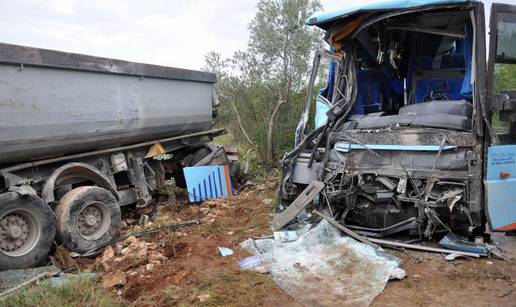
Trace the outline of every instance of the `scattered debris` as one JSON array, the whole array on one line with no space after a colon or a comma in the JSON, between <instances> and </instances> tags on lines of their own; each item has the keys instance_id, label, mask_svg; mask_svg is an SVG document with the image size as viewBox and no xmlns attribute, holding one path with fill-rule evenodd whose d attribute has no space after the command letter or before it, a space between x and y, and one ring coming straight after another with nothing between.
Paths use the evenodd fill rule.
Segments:
<instances>
[{"instance_id":1,"label":"scattered debris","mask_svg":"<svg viewBox=\"0 0 516 307\"><path fill-rule=\"evenodd\" d=\"M262 274L266 274L270 272L270 267L266 265L261 265L256 267L255 266L254 271L255 271Z\"/></svg>"},{"instance_id":2,"label":"scattered debris","mask_svg":"<svg viewBox=\"0 0 516 307\"><path fill-rule=\"evenodd\" d=\"M131 237L135 237L136 238L145 236L161 232L167 231L171 231L180 228L195 225L200 223L196 220L192 220L194 221L189 221L184 223L176 224L166 226L133 233L127 234L122 236L104 244L99 245L94 249L87 252L83 254L72 253L71 256L74 257L88 257L96 254L100 250L106 247L114 244L118 242L124 241Z\"/></svg>"},{"instance_id":3,"label":"scattered debris","mask_svg":"<svg viewBox=\"0 0 516 307\"><path fill-rule=\"evenodd\" d=\"M315 210L315 214L326 220L331 224L344 232L348 235L357 240L374 248L378 249L381 248L377 245L373 243L368 239L358 234L331 218Z\"/></svg>"},{"instance_id":4,"label":"scattered debris","mask_svg":"<svg viewBox=\"0 0 516 307\"><path fill-rule=\"evenodd\" d=\"M389 277L390 280L395 279L401 280L405 278L407 274L405 270L400 268L397 268L392 271L390 276Z\"/></svg>"},{"instance_id":5,"label":"scattered debris","mask_svg":"<svg viewBox=\"0 0 516 307\"><path fill-rule=\"evenodd\" d=\"M438 248L427 246L413 244L409 244L400 242L386 240L374 238L369 238L370 241L384 246L391 247L399 247L404 248L424 251L431 252L451 254L459 254L464 256L468 256L478 258L482 255L476 253L472 253L468 252L458 251L447 249Z\"/></svg>"},{"instance_id":6,"label":"scattered debris","mask_svg":"<svg viewBox=\"0 0 516 307\"><path fill-rule=\"evenodd\" d=\"M341 236L339 230L323 219L316 227L301 236L296 241L282 243L270 239L245 241L240 244L250 252L254 254L256 258L245 258L240 261L241 267L257 268L263 265L268 266L273 279L285 292L294 297L304 305L332 306L345 304L359 306L366 306L383 290L388 280L392 277L403 278L406 273L399 267L400 261L392 256L388 258L370 246L356 241L352 238L347 236Z\"/></svg>"},{"instance_id":7,"label":"scattered debris","mask_svg":"<svg viewBox=\"0 0 516 307\"><path fill-rule=\"evenodd\" d=\"M450 253L452 254L448 254L443 257L448 261L452 261L456 259L457 258L463 257L465 256L460 254L454 253Z\"/></svg>"},{"instance_id":8,"label":"scattered debris","mask_svg":"<svg viewBox=\"0 0 516 307\"><path fill-rule=\"evenodd\" d=\"M202 166L184 167L183 171L186 182L189 197L189 201L194 203L203 201L209 199L215 199L221 197L227 197L233 195L234 191L231 185L231 179L229 173L228 166L224 165L206 165Z\"/></svg>"},{"instance_id":9,"label":"scattered debris","mask_svg":"<svg viewBox=\"0 0 516 307\"><path fill-rule=\"evenodd\" d=\"M152 251L148 253L147 259L150 264L158 265L165 261L169 259L161 253L154 251Z\"/></svg>"},{"instance_id":10,"label":"scattered debris","mask_svg":"<svg viewBox=\"0 0 516 307\"><path fill-rule=\"evenodd\" d=\"M260 256L251 256L241 259L239 262L241 268L244 269L254 269L257 267L262 265L262 261Z\"/></svg>"},{"instance_id":11,"label":"scattered debris","mask_svg":"<svg viewBox=\"0 0 516 307\"><path fill-rule=\"evenodd\" d=\"M476 243L468 241L466 238L463 239L452 233L449 233L441 239L439 243L440 245L452 250L474 253L478 254L482 256L488 256L488 251L487 246L483 243ZM475 240L478 241L480 240Z\"/></svg>"},{"instance_id":12,"label":"scattered debris","mask_svg":"<svg viewBox=\"0 0 516 307\"><path fill-rule=\"evenodd\" d=\"M296 199L291 203L289 207L279 214L275 216L272 222L273 229L280 229L286 225L296 217L304 208L308 206L318 193L324 188L325 184L322 182L313 180Z\"/></svg>"},{"instance_id":13,"label":"scattered debris","mask_svg":"<svg viewBox=\"0 0 516 307\"><path fill-rule=\"evenodd\" d=\"M262 200L263 204L264 204L268 206L272 204L273 202L273 200L269 198L264 199Z\"/></svg>"},{"instance_id":14,"label":"scattered debris","mask_svg":"<svg viewBox=\"0 0 516 307\"><path fill-rule=\"evenodd\" d=\"M279 232L274 232L273 235L275 240L279 242L289 242L294 241L298 239L298 236L296 231L283 231Z\"/></svg>"},{"instance_id":15,"label":"scattered debris","mask_svg":"<svg viewBox=\"0 0 516 307\"><path fill-rule=\"evenodd\" d=\"M220 254L224 257L228 256L233 255L233 250L230 249L225 247L218 247L218 250Z\"/></svg>"},{"instance_id":16,"label":"scattered debris","mask_svg":"<svg viewBox=\"0 0 516 307\"><path fill-rule=\"evenodd\" d=\"M138 224L142 226L146 225L147 224L149 220L149 216L145 214L142 214L140 217Z\"/></svg>"}]
</instances>

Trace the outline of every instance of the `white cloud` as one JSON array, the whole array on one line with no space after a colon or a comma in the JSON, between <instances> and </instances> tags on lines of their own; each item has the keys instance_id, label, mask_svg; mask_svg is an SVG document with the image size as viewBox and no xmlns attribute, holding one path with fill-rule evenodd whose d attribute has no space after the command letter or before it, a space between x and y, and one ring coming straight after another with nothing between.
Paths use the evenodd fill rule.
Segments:
<instances>
[{"instance_id":1,"label":"white cloud","mask_svg":"<svg viewBox=\"0 0 516 307\"><path fill-rule=\"evenodd\" d=\"M248 38L248 24L253 16L257 0L219 0L215 1L199 0L66 0L0 0L0 9L2 13L0 20L0 42L10 43L75 52L134 61L187 68L198 69L203 65L204 55L211 50L219 51L224 56L229 57L237 50L245 48ZM379 0L321 0L326 11L339 10L345 5L356 5L374 2ZM511 3L515 0L504 0Z\"/></svg>"},{"instance_id":2,"label":"white cloud","mask_svg":"<svg viewBox=\"0 0 516 307\"><path fill-rule=\"evenodd\" d=\"M0 42L10 43L61 50L156 64L197 69L203 65L204 55L211 50L217 50L225 56L231 56L234 51L245 48L248 35L247 24L252 17L256 1L232 1L228 0L210 1L195 0L155 1L125 1L121 0L101 1L72 1L60 0L44 1L32 0L16 1L0 0L0 8L3 13L0 22Z\"/></svg>"}]
</instances>

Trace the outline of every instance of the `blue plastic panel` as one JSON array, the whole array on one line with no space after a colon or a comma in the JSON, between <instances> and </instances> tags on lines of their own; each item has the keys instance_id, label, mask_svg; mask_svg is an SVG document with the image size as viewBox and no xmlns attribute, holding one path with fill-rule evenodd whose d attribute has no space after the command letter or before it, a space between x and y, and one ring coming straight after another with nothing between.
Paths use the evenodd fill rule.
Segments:
<instances>
[{"instance_id":1,"label":"blue plastic panel","mask_svg":"<svg viewBox=\"0 0 516 307\"><path fill-rule=\"evenodd\" d=\"M226 197L232 194L232 187L229 172L227 166L198 166L196 167L187 167L183 169L188 191L190 202L200 202L205 200L224 196Z\"/></svg>"},{"instance_id":2,"label":"blue plastic panel","mask_svg":"<svg viewBox=\"0 0 516 307\"><path fill-rule=\"evenodd\" d=\"M507 231L510 230L516 230L516 145L501 145L499 146L492 146L488 148L487 183L487 206L488 214L493 230Z\"/></svg>"}]
</instances>

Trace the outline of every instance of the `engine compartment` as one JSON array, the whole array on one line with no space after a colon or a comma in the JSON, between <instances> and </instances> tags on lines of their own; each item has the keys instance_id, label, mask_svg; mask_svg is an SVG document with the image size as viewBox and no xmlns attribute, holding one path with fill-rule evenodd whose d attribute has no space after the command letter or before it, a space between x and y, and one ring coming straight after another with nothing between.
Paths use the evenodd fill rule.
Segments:
<instances>
[{"instance_id":1,"label":"engine compartment","mask_svg":"<svg viewBox=\"0 0 516 307\"><path fill-rule=\"evenodd\" d=\"M382 237L401 232L431 238L434 234L451 231L471 235L481 229L485 221L482 205L482 140L475 131L476 111L473 89L474 79L474 44L473 17L471 8L458 6L454 9L399 13L374 13L357 17L363 23L337 22L328 27L325 38L332 50L319 53L320 58L330 53L329 72L326 87L316 92L316 128L305 135L305 127L309 126L306 109L298 128L295 149L285 155L282 161L283 171L280 193L281 206L285 206L297 197L314 179L325 183L317 201L319 208L356 231L371 236ZM316 59L313 69L318 69L320 59Z\"/></svg>"}]
</instances>

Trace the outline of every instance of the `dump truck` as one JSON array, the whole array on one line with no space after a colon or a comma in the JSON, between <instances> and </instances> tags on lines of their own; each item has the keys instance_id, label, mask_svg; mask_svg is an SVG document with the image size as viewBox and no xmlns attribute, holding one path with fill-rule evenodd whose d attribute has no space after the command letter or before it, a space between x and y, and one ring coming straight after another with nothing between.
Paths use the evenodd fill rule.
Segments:
<instances>
[{"instance_id":1,"label":"dump truck","mask_svg":"<svg viewBox=\"0 0 516 307\"><path fill-rule=\"evenodd\" d=\"M230 164L223 147L210 143L213 138L224 133L224 129L211 129L217 105L213 90L217 77L211 73L145 64L8 44L0 44L0 270L33 267L45 260L55 241L72 251L81 254L105 245L116 237L121 221L121 207L131 205L140 208L148 206L171 178L179 185L183 182L182 168L197 165L226 165Z\"/></svg>"},{"instance_id":2,"label":"dump truck","mask_svg":"<svg viewBox=\"0 0 516 307\"><path fill-rule=\"evenodd\" d=\"M314 189L320 186L320 191L314 199L316 205L342 224L359 233L374 237L410 235L417 239L432 238L451 232L470 238L485 235L486 230L507 232L516 231L516 6L494 3L491 8L489 36L485 18L485 8L483 2L463 0L393 0L347 8L312 17L305 24L323 29L326 47L316 51L304 110L297 129L294 149L285 155L281 163L280 209L288 206L296 199L314 195ZM321 77L321 69L329 72ZM306 203L302 199L295 204Z\"/></svg>"}]
</instances>

